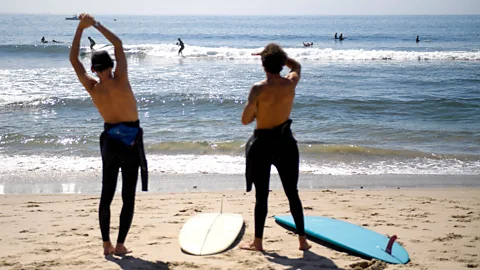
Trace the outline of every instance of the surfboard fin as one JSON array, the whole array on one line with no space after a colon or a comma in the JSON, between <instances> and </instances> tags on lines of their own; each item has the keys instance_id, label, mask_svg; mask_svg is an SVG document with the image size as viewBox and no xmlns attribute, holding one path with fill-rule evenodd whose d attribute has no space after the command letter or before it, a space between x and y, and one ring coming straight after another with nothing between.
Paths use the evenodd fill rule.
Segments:
<instances>
[{"instance_id":1,"label":"surfboard fin","mask_svg":"<svg viewBox=\"0 0 480 270\"><path fill-rule=\"evenodd\" d=\"M387 253L391 255L392 249L393 244L397 238L396 234L395 236L394 234L391 238L390 236L390 239L385 250Z\"/></svg>"}]
</instances>

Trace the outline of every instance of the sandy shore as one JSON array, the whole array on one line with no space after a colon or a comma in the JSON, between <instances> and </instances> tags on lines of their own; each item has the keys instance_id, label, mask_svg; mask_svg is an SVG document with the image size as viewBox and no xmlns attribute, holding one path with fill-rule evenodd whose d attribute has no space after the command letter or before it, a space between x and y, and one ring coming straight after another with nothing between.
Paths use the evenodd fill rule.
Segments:
<instances>
[{"instance_id":1,"label":"sandy shore","mask_svg":"<svg viewBox=\"0 0 480 270\"><path fill-rule=\"evenodd\" d=\"M288 204L282 190L272 190L269 202L269 214L266 225L264 246L268 252L263 253L240 250L238 244L222 254L203 257L193 256L182 253L178 243L178 234L186 219L198 213L219 211L221 198L224 194L224 212L241 213L245 220L246 228L241 240L251 240L253 236L253 216L254 194L240 191L217 192L163 193L139 193L137 198L136 213L126 244L135 252L123 258L114 256L104 257L102 253L101 241L97 218L98 196L84 195L0 195L0 269L338 269L463 269L480 267L480 188L400 189L316 190L300 191L306 215L320 215L338 218L364 226L383 234L398 235L398 240L409 252L412 261L405 265L389 265L377 263L314 243L312 249L305 253L297 250L297 237L274 222L273 215L288 213ZM116 239L121 200L118 193L112 206L112 239Z\"/></svg>"}]
</instances>

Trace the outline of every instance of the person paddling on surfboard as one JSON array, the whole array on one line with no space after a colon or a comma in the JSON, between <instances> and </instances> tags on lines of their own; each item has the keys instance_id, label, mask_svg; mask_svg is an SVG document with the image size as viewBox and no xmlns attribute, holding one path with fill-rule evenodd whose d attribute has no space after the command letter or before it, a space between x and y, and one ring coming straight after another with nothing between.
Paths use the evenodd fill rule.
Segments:
<instances>
[{"instance_id":1,"label":"person paddling on surfboard","mask_svg":"<svg viewBox=\"0 0 480 270\"><path fill-rule=\"evenodd\" d=\"M290 205L290 210L295 222L299 239L299 250L306 250L311 247L307 241L304 229L304 218L302 205L299 196L297 187L299 174L299 153L297 143L290 128L292 121L289 119L295 95L295 89L300 79L301 65L287 56L280 46L272 43L266 46L262 52L252 55L260 55L266 75L265 79L253 85L250 91L247 102L242 114L242 124L247 125L256 120L256 128L253 135L246 144L246 172L247 192L251 191L253 185L255 185L256 193L256 199L254 219L255 223L255 236L254 241L241 246L242 249L263 251L263 232L268 210L269 181L271 165L275 165L279 174L284 189ZM285 65L292 70L284 77L279 74Z\"/></svg>"},{"instance_id":2,"label":"person paddling on surfboard","mask_svg":"<svg viewBox=\"0 0 480 270\"><path fill-rule=\"evenodd\" d=\"M90 37L88 37L88 38L90 42L90 47L93 51L93 48L96 44L96 42Z\"/></svg>"},{"instance_id":3,"label":"person paddling on surfboard","mask_svg":"<svg viewBox=\"0 0 480 270\"><path fill-rule=\"evenodd\" d=\"M143 142L143 131L140 127L136 101L128 79L126 57L122 46L122 42L118 37L88 14L81 14L79 17L80 21L73 40L70 55L70 61L80 82L90 95L104 121L104 130L100 138L100 144L102 159L102 188L99 209L99 220L103 243L104 255L113 254L122 255L132 252L123 245L133 220L135 194L138 177L138 168L141 167L142 191L148 191L148 173ZM113 44L116 61L116 68L112 75L114 64L109 54L105 51L97 51L92 54L92 63L91 70L98 76L99 81L89 76L78 57L83 30L91 26L95 28L101 33ZM123 204L120 216L120 223L116 247L112 245L109 235L110 225L110 208L115 192L119 168L121 168L122 176L122 196Z\"/></svg>"}]
</instances>

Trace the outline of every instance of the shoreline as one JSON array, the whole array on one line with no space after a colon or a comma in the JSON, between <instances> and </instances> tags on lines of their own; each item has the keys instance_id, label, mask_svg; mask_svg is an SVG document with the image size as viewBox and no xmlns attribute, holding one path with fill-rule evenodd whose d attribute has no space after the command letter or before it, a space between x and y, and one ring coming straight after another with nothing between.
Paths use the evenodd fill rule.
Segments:
<instances>
[{"instance_id":1,"label":"shoreline","mask_svg":"<svg viewBox=\"0 0 480 270\"><path fill-rule=\"evenodd\" d=\"M1 195L0 268L15 269L219 269L352 269L360 265L360 269L455 269L478 268L480 264L478 249L480 245L480 188L413 188L300 190L305 215L320 215L340 219L363 226L382 234L395 234L399 237L398 241L409 253L411 261L405 265L382 264L312 242L312 250L305 252L299 251L296 236L275 223L272 215L289 214L288 202L282 189L270 192L269 209L265 230L264 246L267 252L263 253L240 250L237 243L225 252L210 256L190 256L181 251L178 242L178 233L185 222L197 213L219 212L222 196L224 212L241 213L245 221L245 229L241 236L241 241L250 241L253 237L254 192L235 191L219 192L138 193L134 220L126 244L134 252L123 258L115 256L103 257L97 210L99 197L86 194L49 195L41 194ZM121 197L117 193L112 204L111 238L115 242L118 230L118 216L121 206Z\"/></svg>"},{"instance_id":2,"label":"shoreline","mask_svg":"<svg viewBox=\"0 0 480 270\"><path fill-rule=\"evenodd\" d=\"M336 175L300 174L298 186L300 190L335 189L360 189L369 188L378 189L401 188L425 188L480 187L480 176L476 175L370 175ZM85 172L75 173L67 173L53 172L49 174L45 173L21 173L17 172L0 175L0 194L98 194L101 190L101 174ZM162 193L175 192L186 192L199 191L203 192L236 191L245 191L245 175L233 174L168 174L152 173L149 177L149 192L158 192ZM278 174L271 174L270 189L283 189ZM117 191L121 190L121 180L119 176ZM141 193L140 183L137 183L137 193Z\"/></svg>"}]
</instances>

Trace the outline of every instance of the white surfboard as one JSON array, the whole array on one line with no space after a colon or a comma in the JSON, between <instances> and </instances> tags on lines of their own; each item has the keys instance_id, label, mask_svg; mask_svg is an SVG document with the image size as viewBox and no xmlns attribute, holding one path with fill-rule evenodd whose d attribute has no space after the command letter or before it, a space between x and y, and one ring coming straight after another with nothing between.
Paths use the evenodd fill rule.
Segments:
<instances>
[{"instance_id":1,"label":"white surfboard","mask_svg":"<svg viewBox=\"0 0 480 270\"><path fill-rule=\"evenodd\" d=\"M229 213L202 213L192 217L185 223L180 232L179 237L179 242L181 247L185 252L196 255L209 255L219 253L229 248L236 239L241 231L244 222L242 215Z\"/></svg>"}]
</instances>

